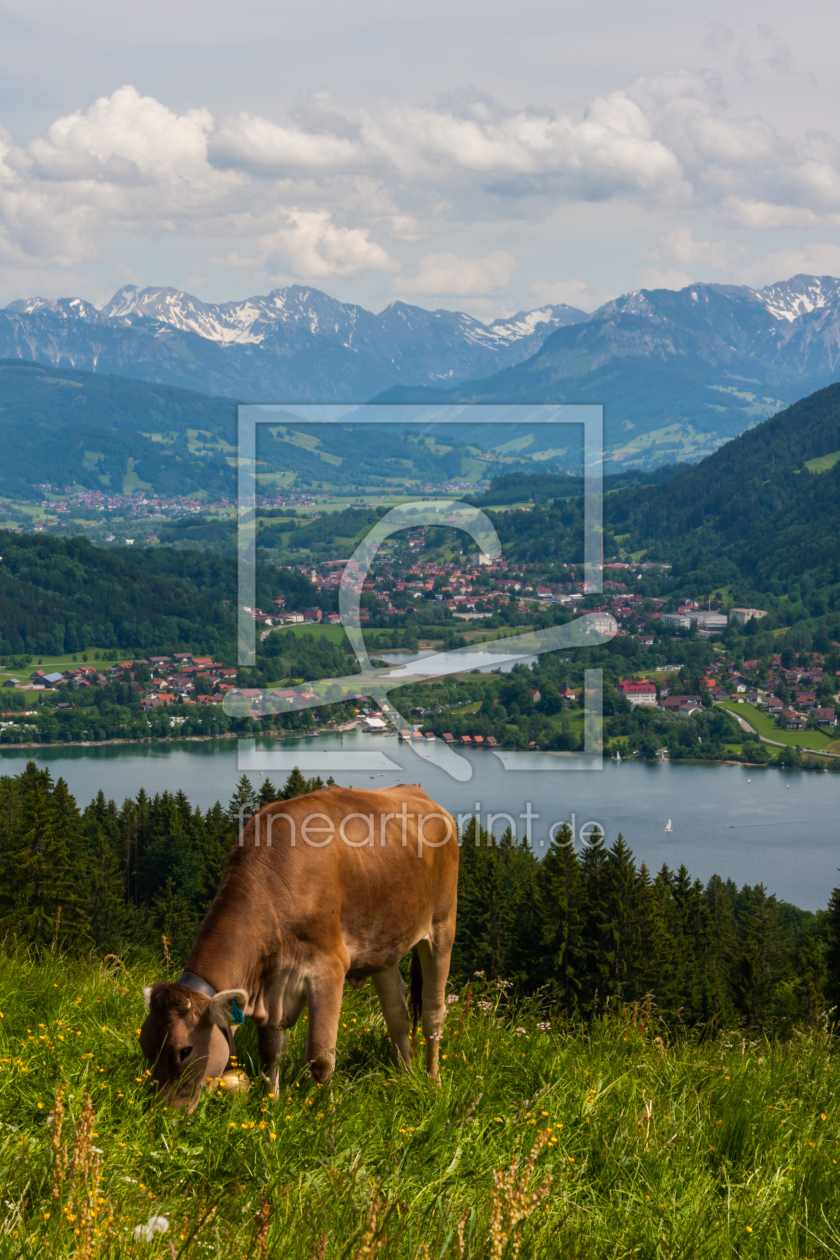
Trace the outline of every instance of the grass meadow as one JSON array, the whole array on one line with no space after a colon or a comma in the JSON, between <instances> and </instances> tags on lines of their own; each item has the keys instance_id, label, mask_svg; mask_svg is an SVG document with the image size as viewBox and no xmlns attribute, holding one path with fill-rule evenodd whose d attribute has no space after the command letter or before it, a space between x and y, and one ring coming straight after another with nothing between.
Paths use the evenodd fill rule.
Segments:
<instances>
[{"instance_id":1,"label":"grass meadow","mask_svg":"<svg viewBox=\"0 0 840 1260\"><path fill-rule=\"evenodd\" d=\"M0 1162L3 1180L0 1249L1 1257L288 1257L292 1260L381 1258L626 1257L723 1260L728 1257L836 1257L840 1253L840 1062L831 1032L823 1028L784 1042L746 1041L738 1034L669 1036L650 1009L618 1010L586 1028L556 1025L537 1001L514 1007L503 988L478 978L451 995L439 1089L420 1071L398 1072L370 988L346 994L332 1084L317 1088L301 1067L305 1019L294 1032L279 1100L271 1103L254 1082L246 1095L205 1094L193 1116L165 1112L152 1103L136 1034L144 1014L140 988L157 976L148 966L2 956L0 995ZM258 1077L253 1029L243 1030L237 1053L252 1078Z\"/></svg>"},{"instance_id":2,"label":"grass meadow","mask_svg":"<svg viewBox=\"0 0 840 1260\"><path fill-rule=\"evenodd\" d=\"M745 720L759 735L782 744L816 752L825 751L840 752L840 742L833 736L821 731L810 730L798 731L779 728L767 712L745 703L722 701L719 706L732 714Z\"/></svg>"}]
</instances>

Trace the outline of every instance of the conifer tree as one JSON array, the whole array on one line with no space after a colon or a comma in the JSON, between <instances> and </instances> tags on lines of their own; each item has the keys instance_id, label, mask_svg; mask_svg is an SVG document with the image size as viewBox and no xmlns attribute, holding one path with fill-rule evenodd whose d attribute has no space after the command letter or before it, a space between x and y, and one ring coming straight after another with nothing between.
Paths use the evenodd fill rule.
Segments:
<instances>
[{"instance_id":1,"label":"conifer tree","mask_svg":"<svg viewBox=\"0 0 840 1260\"><path fill-rule=\"evenodd\" d=\"M97 827L96 832L89 840L86 867L87 873L85 907L89 923L92 943L99 954L119 953L124 947L132 931L133 919L130 906L125 899L122 872L104 828Z\"/></svg>"},{"instance_id":2,"label":"conifer tree","mask_svg":"<svg viewBox=\"0 0 840 1260\"><path fill-rule=\"evenodd\" d=\"M602 936L600 944L604 962L605 997L631 998L637 995L637 974L641 967L642 945L636 883L636 871L632 853L620 833L606 856L606 870L605 893L600 921Z\"/></svg>"},{"instance_id":3,"label":"conifer tree","mask_svg":"<svg viewBox=\"0 0 840 1260\"><path fill-rule=\"evenodd\" d=\"M257 805L259 809L274 802L279 799L279 794L273 783L267 777L261 785L257 798Z\"/></svg>"},{"instance_id":4,"label":"conifer tree","mask_svg":"<svg viewBox=\"0 0 840 1260\"><path fill-rule=\"evenodd\" d=\"M580 857L580 862L584 896L583 901L584 911L583 934L586 951L585 978L583 988L584 1009L589 1013L597 1013L603 1006L608 989L609 959L605 956L604 945L608 933L605 908L607 875L603 835L596 829L583 847Z\"/></svg>"},{"instance_id":5,"label":"conifer tree","mask_svg":"<svg viewBox=\"0 0 840 1260\"><path fill-rule=\"evenodd\" d=\"M280 795L280 799L288 800L300 795L304 795L311 790L307 781L297 766L295 766L288 777Z\"/></svg>"},{"instance_id":6,"label":"conifer tree","mask_svg":"<svg viewBox=\"0 0 840 1260\"><path fill-rule=\"evenodd\" d=\"M505 866L493 837L472 819L465 830L461 850L461 875L459 879L459 914L463 927L460 943L456 935L456 946L461 967L469 973L480 969L491 980L507 974L505 968L506 956L512 940L516 909L505 874Z\"/></svg>"},{"instance_id":7,"label":"conifer tree","mask_svg":"<svg viewBox=\"0 0 840 1260\"><path fill-rule=\"evenodd\" d=\"M191 910L196 927L202 902L201 859L199 852L183 823L183 818L175 798L166 792L155 804L152 823L153 832L145 850L138 882L141 902L148 906L154 903L170 879Z\"/></svg>"},{"instance_id":8,"label":"conifer tree","mask_svg":"<svg viewBox=\"0 0 840 1260\"><path fill-rule=\"evenodd\" d=\"M740 904L736 909L739 928L736 959L732 974L733 993L739 1013L749 1028L754 1029L766 1026L770 1018L773 992L784 971L786 959L782 937L778 904L773 897L768 896L763 885L759 884L753 888L745 887L739 897Z\"/></svg>"},{"instance_id":9,"label":"conifer tree","mask_svg":"<svg viewBox=\"0 0 840 1260\"><path fill-rule=\"evenodd\" d=\"M813 1026L826 1006L826 992L828 975L825 942L816 931L808 936L799 951L796 964L797 1016L809 1026Z\"/></svg>"},{"instance_id":10,"label":"conifer tree","mask_svg":"<svg viewBox=\"0 0 840 1260\"><path fill-rule=\"evenodd\" d=\"M539 866L535 881L537 904L540 923L540 954L534 961L540 977L553 983L557 989L563 1011L568 1015L574 1015L578 1009L586 959L585 943L583 937L584 913L584 887L580 865L574 850L574 838L570 825L565 823L558 830L547 854Z\"/></svg>"},{"instance_id":11,"label":"conifer tree","mask_svg":"<svg viewBox=\"0 0 840 1260\"><path fill-rule=\"evenodd\" d=\"M829 1007L834 1008L834 1021L840 1020L840 887L835 887L831 894L827 910L823 918L822 926L825 942L825 964L827 973L825 995Z\"/></svg>"},{"instance_id":12,"label":"conifer tree","mask_svg":"<svg viewBox=\"0 0 840 1260\"><path fill-rule=\"evenodd\" d=\"M170 954L176 967L180 967L188 956L198 926L193 908L172 877L168 875L162 890L155 899L152 908L152 921L158 935L158 940L165 935Z\"/></svg>"},{"instance_id":13,"label":"conifer tree","mask_svg":"<svg viewBox=\"0 0 840 1260\"><path fill-rule=\"evenodd\" d=\"M227 807L229 820L239 829L245 826L257 807L257 795L251 782L245 774L240 777L235 791Z\"/></svg>"},{"instance_id":14,"label":"conifer tree","mask_svg":"<svg viewBox=\"0 0 840 1260\"><path fill-rule=\"evenodd\" d=\"M232 847L238 843L238 836L228 817L218 802L208 810L204 817L204 825L200 841L201 865L201 909L205 913L212 902L224 876L230 857Z\"/></svg>"},{"instance_id":15,"label":"conifer tree","mask_svg":"<svg viewBox=\"0 0 840 1260\"><path fill-rule=\"evenodd\" d=\"M12 822L10 844L4 846L0 887L0 910L6 926L41 953L56 948L81 948L90 938L80 889L85 876L81 863L78 813L62 779L54 790L49 773L30 762L12 789Z\"/></svg>"}]
</instances>

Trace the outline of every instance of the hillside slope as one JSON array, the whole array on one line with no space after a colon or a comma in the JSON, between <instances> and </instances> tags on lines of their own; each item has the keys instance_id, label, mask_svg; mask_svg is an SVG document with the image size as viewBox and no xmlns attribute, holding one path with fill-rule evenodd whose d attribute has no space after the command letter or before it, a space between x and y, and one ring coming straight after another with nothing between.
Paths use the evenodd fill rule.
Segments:
<instances>
[{"instance_id":1,"label":"hillside slope","mask_svg":"<svg viewBox=\"0 0 840 1260\"><path fill-rule=\"evenodd\" d=\"M609 498L609 521L616 535L631 534L633 548L646 548L659 559L685 563L703 556L727 555L741 571L764 583L787 582L817 571L826 579L840 582L840 571L833 573L840 560L840 463L830 457L840 455L840 385L833 385L814 394L748 431L697 465L684 470L662 486L642 491L630 489ZM807 467L817 461L818 472Z\"/></svg>"},{"instance_id":2,"label":"hillside slope","mask_svg":"<svg viewBox=\"0 0 840 1260\"><path fill-rule=\"evenodd\" d=\"M214 397L181 389L68 368L0 360L0 431L4 457L0 467L0 496L32 497L33 488L47 483L58 489L71 485L116 494L145 489L156 495L203 495L233 499L236 493L237 403L231 399ZM261 472L271 475L268 488L277 485L351 487L358 485L403 484L408 478L438 483L460 476L470 453L457 438L439 449L407 433L379 430L375 442L359 427L323 426L287 428L279 411L277 425L260 425L257 437Z\"/></svg>"},{"instance_id":3,"label":"hillside slope","mask_svg":"<svg viewBox=\"0 0 840 1260\"><path fill-rule=\"evenodd\" d=\"M92 546L86 539L54 539L42 536L23 536L0 532L0 654L77 652L90 647L171 651L197 649L232 652L235 617L223 600L235 600L236 572L233 561L202 554L163 549L116 552Z\"/></svg>"}]
</instances>

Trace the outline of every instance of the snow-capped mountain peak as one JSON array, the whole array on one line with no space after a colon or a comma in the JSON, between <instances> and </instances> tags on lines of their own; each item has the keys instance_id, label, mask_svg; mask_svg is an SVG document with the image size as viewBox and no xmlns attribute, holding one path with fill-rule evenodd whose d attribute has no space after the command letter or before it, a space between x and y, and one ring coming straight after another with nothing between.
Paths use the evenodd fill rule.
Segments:
<instances>
[{"instance_id":1,"label":"snow-capped mountain peak","mask_svg":"<svg viewBox=\"0 0 840 1260\"><path fill-rule=\"evenodd\" d=\"M466 312L426 309L397 300L376 314L307 286L294 285L237 301L210 303L172 287L122 287L101 310L80 298L30 298L10 303L0 314L0 356L128 376L256 401L364 401L392 388L440 387L486 379L542 353L551 357L561 380L571 379L607 354L637 356L646 371L650 361L719 362L738 379L767 379L768 397L779 398L782 387L797 391L805 381L834 380L840 361L840 279L799 275L759 290L744 286L698 283L679 289L636 290L608 302L590 314L564 305L546 305L484 323Z\"/></svg>"},{"instance_id":2,"label":"snow-capped mountain peak","mask_svg":"<svg viewBox=\"0 0 840 1260\"><path fill-rule=\"evenodd\" d=\"M837 301L840 297L840 280L829 276L816 277L799 274L786 281L774 284L757 291L756 296L773 318L792 322L802 316Z\"/></svg>"}]
</instances>

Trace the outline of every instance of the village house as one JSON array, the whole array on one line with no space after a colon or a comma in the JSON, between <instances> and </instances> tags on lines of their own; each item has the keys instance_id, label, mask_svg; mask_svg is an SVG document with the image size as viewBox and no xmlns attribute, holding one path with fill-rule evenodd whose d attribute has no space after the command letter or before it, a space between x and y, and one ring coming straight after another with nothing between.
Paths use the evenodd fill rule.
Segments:
<instances>
[{"instance_id":1,"label":"village house","mask_svg":"<svg viewBox=\"0 0 840 1260\"><path fill-rule=\"evenodd\" d=\"M656 686L647 680L623 680L617 687L618 692L625 695L632 707L643 706L656 706L657 702Z\"/></svg>"}]
</instances>

